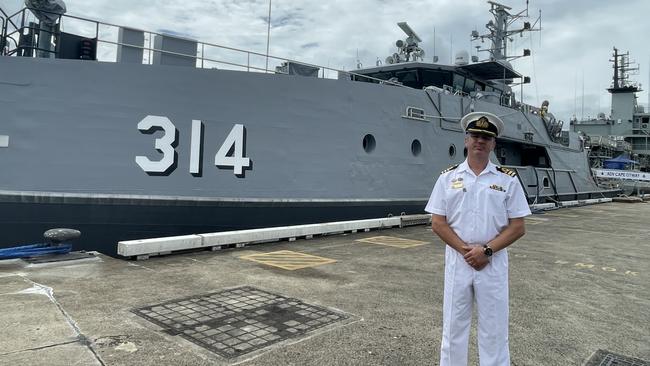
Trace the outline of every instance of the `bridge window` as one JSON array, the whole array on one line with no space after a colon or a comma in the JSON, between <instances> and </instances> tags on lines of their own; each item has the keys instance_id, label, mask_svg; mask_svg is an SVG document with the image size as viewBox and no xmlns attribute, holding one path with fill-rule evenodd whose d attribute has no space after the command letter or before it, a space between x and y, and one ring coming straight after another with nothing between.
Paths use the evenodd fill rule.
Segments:
<instances>
[{"instance_id":1,"label":"bridge window","mask_svg":"<svg viewBox=\"0 0 650 366\"><path fill-rule=\"evenodd\" d=\"M467 78L465 81L465 83L463 91L468 94L475 91L475 88L476 84L474 80Z\"/></svg>"},{"instance_id":2,"label":"bridge window","mask_svg":"<svg viewBox=\"0 0 650 366\"><path fill-rule=\"evenodd\" d=\"M492 92L501 93L499 94L504 93L500 89L489 86L486 85L485 87L485 91Z\"/></svg>"},{"instance_id":3,"label":"bridge window","mask_svg":"<svg viewBox=\"0 0 650 366\"><path fill-rule=\"evenodd\" d=\"M393 73L389 72L376 72L378 73L367 74L368 77L370 77L383 80L387 80L394 76ZM352 79L356 81L368 82L375 83L380 83L376 80L369 79L361 76L359 76L353 75Z\"/></svg>"},{"instance_id":4,"label":"bridge window","mask_svg":"<svg viewBox=\"0 0 650 366\"><path fill-rule=\"evenodd\" d=\"M445 85L452 85L452 78L451 73L447 71L437 70L422 70L421 75L422 83L424 87L429 86L435 86L441 88Z\"/></svg>"},{"instance_id":5,"label":"bridge window","mask_svg":"<svg viewBox=\"0 0 650 366\"><path fill-rule=\"evenodd\" d=\"M453 85L454 90L463 90L464 87L465 77L456 73L454 73L453 76Z\"/></svg>"},{"instance_id":6,"label":"bridge window","mask_svg":"<svg viewBox=\"0 0 650 366\"><path fill-rule=\"evenodd\" d=\"M398 79L403 85L408 86L414 88L420 88L420 83L419 85L417 71L415 70L410 70L408 71L399 71L395 73Z\"/></svg>"}]
</instances>

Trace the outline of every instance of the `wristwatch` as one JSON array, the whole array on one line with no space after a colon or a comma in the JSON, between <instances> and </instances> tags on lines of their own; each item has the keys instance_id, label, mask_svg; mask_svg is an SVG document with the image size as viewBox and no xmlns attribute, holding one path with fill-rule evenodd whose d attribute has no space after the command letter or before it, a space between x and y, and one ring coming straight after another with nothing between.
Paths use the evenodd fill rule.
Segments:
<instances>
[{"instance_id":1,"label":"wristwatch","mask_svg":"<svg viewBox=\"0 0 650 366\"><path fill-rule=\"evenodd\" d=\"M483 248L484 254L489 257L491 257L493 253L493 250L488 245L484 245Z\"/></svg>"}]
</instances>

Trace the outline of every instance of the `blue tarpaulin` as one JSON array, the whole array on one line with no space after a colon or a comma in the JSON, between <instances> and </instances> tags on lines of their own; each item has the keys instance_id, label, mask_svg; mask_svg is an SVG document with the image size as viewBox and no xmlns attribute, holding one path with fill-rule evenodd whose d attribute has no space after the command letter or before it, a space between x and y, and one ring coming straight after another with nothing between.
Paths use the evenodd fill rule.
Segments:
<instances>
[{"instance_id":1,"label":"blue tarpaulin","mask_svg":"<svg viewBox=\"0 0 650 366\"><path fill-rule=\"evenodd\" d=\"M621 170L625 169L627 164L637 164L637 162L633 160L629 159L628 155L622 154L617 157L610 159L605 160L603 163L603 168L608 169L617 169Z\"/></svg>"}]
</instances>

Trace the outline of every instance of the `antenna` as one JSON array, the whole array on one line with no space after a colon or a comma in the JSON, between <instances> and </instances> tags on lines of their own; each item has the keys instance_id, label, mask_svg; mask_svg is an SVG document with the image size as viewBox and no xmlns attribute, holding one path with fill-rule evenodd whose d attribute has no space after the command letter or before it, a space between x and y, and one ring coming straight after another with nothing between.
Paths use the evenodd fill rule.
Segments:
<instances>
[{"instance_id":1,"label":"antenna","mask_svg":"<svg viewBox=\"0 0 650 366\"><path fill-rule=\"evenodd\" d=\"M419 47L418 43L422 42L421 38L418 36L406 22L400 22L396 24L404 31L407 36L405 40L398 39L395 44L398 49L398 52L391 55L386 58L386 63L389 64L413 61L423 61L425 53L423 49Z\"/></svg>"},{"instance_id":2,"label":"antenna","mask_svg":"<svg viewBox=\"0 0 650 366\"><path fill-rule=\"evenodd\" d=\"M598 101L598 113L602 112L601 111L601 106L602 92L599 92L598 97L599 98Z\"/></svg>"},{"instance_id":3,"label":"antenna","mask_svg":"<svg viewBox=\"0 0 650 366\"><path fill-rule=\"evenodd\" d=\"M576 114L577 116L577 69L574 75L574 110L573 117L577 119Z\"/></svg>"},{"instance_id":4,"label":"antenna","mask_svg":"<svg viewBox=\"0 0 650 366\"><path fill-rule=\"evenodd\" d=\"M582 89L581 108L581 120L584 120L584 68L582 68Z\"/></svg>"},{"instance_id":5,"label":"antenna","mask_svg":"<svg viewBox=\"0 0 650 366\"><path fill-rule=\"evenodd\" d=\"M453 35L450 34L450 45L449 62L450 66L452 63L453 45Z\"/></svg>"},{"instance_id":6,"label":"antenna","mask_svg":"<svg viewBox=\"0 0 650 366\"><path fill-rule=\"evenodd\" d=\"M356 52L357 60L356 58L357 65L356 63L357 69L361 69L362 68L362 64L359 58L359 52L357 48Z\"/></svg>"},{"instance_id":7,"label":"antenna","mask_svg":"<svg viewBox=\"0 0 650 366\"><path fill-rule=\"evenodd\" d=\"M435 63L438 61L438 57L436 54L436 37L435 26L433 29L433 63Z\"/></svg>"},{"instance_id":8,"label":"antenna","mask_svg":"<svg viewBox=\"0 0 650 366\"><path fill-rule=\"evenodd\" d=\"M265 72L268 72L269 55L270 39L271 16L271 0L269 0L269 8L268 17L267 22L268 20L267 31L267 42L266 57L266 61Z\"/></svg>"},{"instance_id":9,"label":"antenna","mask_svg":"<svg viewBox=\"0 0 650 366\"><path fill-rule=\"evenodd\" d=\"M406 33L408 37L411 37L414 41L418 43L422 42L422 41L417 35L410 27L407 23L408 22L400 22L396 24Z\"/></svg>"}]
</instances>

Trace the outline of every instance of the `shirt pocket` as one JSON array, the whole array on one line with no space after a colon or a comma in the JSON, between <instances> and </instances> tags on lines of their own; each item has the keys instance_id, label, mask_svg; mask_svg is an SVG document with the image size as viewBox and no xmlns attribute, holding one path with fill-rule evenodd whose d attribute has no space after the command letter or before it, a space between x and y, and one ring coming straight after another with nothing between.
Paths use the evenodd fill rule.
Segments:
<instances>
[{"instance_id":1,"label":"shirt pocket","mask_svg":"<svg viewBox=\"0 0 650 366\"><path fill-rule=\"evenodd\" d=\"M495 190L489 188L487 191L485 205L485 215L489 222L489 226L494 228L500 232L508 224L507 207L507 201L506 203L507 196L505 192Z\"/></svg>"},{"instance_id":2,"label":"shirt pocket","mask_svg":"<svg viewBox=\"0 0 650 366\"><path fill-rule=\"evenodd\" d=\"M447 211L447 217L449 222L453 218L457 216L463 208L464 200L465 196L465 192L463 188L447 188L445 193L446 197Z\"/></svg>"},{"instance_id":3,"label":"shirt pocket","mask_svg":"<svg viewBox=\"0 0 650 366\"><path fill-rule=\"evenodd\" d=\"M503 210L504 213L506 209L506 192L499 191L494 189L488 188L487 193L486 208L488 212L493 212L496 210Z\"/></svg>"}]
</instances>

